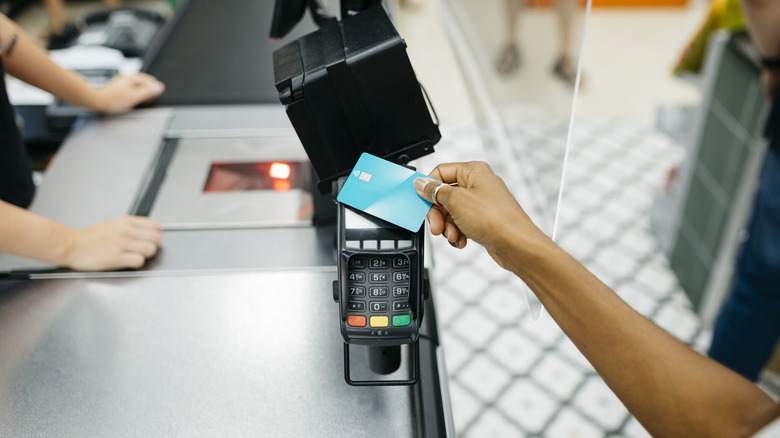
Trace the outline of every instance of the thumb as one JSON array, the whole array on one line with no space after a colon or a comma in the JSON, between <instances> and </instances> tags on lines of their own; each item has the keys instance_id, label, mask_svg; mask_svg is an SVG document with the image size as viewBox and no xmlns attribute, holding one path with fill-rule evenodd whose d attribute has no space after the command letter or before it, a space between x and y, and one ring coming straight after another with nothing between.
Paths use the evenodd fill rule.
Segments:
<instances>
[{"instance_id":1,"label":"thumb","mask_svg":"<svg viewBox=\"0 0 780 438\"><path fill-rule=\"evenodd\" d=\"M437 198L434 203L433 195L434 191L440 186L449 187L449 185L436 179L417 177L414 182L415 189L419 196L420 196L427 201L436 205L440 205L444 204L444 190L439 189L436 194Z\"/></svg>"}]
</instances>

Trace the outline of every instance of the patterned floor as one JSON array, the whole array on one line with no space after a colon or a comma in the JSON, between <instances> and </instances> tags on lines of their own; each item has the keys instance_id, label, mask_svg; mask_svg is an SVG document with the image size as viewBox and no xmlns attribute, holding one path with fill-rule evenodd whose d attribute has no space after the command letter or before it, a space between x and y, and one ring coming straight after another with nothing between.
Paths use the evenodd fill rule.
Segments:
<instances>
[{"instance_id":1,"label":"patterned floor","mask_svg":"<svg viewBox=\"0 0 780 438\"><path fill-rule=\"evenodd\" d=\"M595 371L546 313L536 321L537 309L529 311L523 285L516 277L496 266L484 250L471 242L463 251L454 250L441 238L431 241L438 313L450 383L456 433L461 437L646 437L647 433L616 398ZM665 173L683 151L670 138L635 120L576 120L559 225L559 243L613 289L634 308L683 341L699 349L709 344L709 337L676 280L651 231L649 218L654 193L662 188ZM537 190L546 201L536 208L555 209L567 123L561 121L538 119L510 120L508 132L515 158L530 163L534 173L520 178L504 177ZM486 159L500 175L506 170L490 146L490 135L473 126L443 126L443 139L435 153L420 164L425 172L438 162Z\"/></svg>"}]
</instances>

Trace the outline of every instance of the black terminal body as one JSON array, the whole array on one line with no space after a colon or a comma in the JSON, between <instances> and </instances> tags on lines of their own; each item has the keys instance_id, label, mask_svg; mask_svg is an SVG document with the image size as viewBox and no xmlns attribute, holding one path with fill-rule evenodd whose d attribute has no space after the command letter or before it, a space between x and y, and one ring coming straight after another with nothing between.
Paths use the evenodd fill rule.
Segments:
<instances>
[{"instance_id":1,"label":"black terminal body","mask_svg":"<svg viewBox=\"0 0 780 438\"><path fill-rule=\"evenodd\" d=\"M274 52L275 81L279 96L319 179L318 188L323 195L331 191L331 183L351 170L362 152L366 152L402 164L433 152L433 146L442 138L438 126L434 121L427 100L414 72L406 52L406 45L382 6L378 4L355 15L345 17L340 21L332 20L324 22L319 30L298 39Z\"/></svg>"},{"instance_id":2,"label":"black terminal body","mask_svg":"<svg viewBox=\"0 0 780 438\"><path fill-rule=\"evenodd\" d=\"M334 296L340 307L341 332L346 343L379 347L416 343L423 314L424 291L423 262L424 226L416 232L409 231L361 212L343 204L339 204L338 215L338 281L334 283Z\"/></svg>"}]
</instances>

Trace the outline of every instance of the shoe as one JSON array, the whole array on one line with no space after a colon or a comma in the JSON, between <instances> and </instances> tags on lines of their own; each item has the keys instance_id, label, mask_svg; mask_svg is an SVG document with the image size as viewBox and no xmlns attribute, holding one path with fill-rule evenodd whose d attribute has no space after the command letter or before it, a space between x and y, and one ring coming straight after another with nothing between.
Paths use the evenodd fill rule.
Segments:
<instances>
[{"instance_id":1,"label":"shoe","mask_svg":"<svg viewBox=\"0 0 780 438\"><path fill-rule=\"evenodd\" d=\"M519 69L520 63L520 54L518 49L514 43L507 43L499 53L499 55L496 61L495 68L498 74L502 76L507 76L513 74Z\"/></svg>"},{"instance_id":2,"label":"shoe","mask_svg":"<svg viewBox=\"0 0 780 438\"><path fill-rule=\"evenodd\" d=\"M62 49L71 46L78 36L79 36L80 32L74 24L70 23L66 23L61 33L56 34L51 32L48 37L47 49L52 50Z\"/></svg>"},{"instance_id":3,"label":"shoe","mask_svg":"<svg viewBox=\"0 0 780 438\"><path fill-rule=\"evenodd\" d=\"M556 62L553 69L553 72L555 76L569 84L569 85L574 86L576 82L577 76L577 72L576 67L567 56L561 56Z\"/></svg>"}]
</instances>

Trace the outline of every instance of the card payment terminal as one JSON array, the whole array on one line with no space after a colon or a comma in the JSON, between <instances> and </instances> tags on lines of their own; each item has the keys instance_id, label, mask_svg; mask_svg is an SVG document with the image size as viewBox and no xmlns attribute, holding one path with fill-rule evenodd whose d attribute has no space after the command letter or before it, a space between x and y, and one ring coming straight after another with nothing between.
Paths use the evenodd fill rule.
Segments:
<instances>
[{"instance_id":1,"label":"card payment terminal","mask_svg":"<svg viewBox=\"0 0 780 438\"><path fill-rule=\"evenodd\" d=\"M342 335L345 342L345 370L347 382L354 385L366 385L371 383L354 381L349 376L348 348L350 344L378 348L373 352L380 355L382 363L370 364L380 373L393 371L399 363L393 361L393 348L408 344L416 348L426 295L424 289L423 226L416 232L412 232L352 208L342 203L338 203L337 221L338 279L334 284L334 299L338 302ZM414 377L403 381L382 381L376 384L412 384L416 382L416 371ZM369 352L369 363L374 360Z\"/></svg>"}]
</instances>

